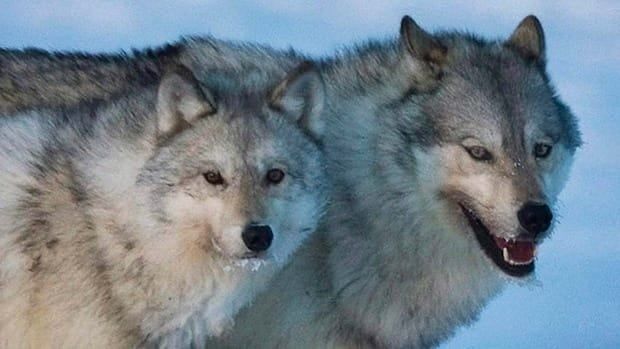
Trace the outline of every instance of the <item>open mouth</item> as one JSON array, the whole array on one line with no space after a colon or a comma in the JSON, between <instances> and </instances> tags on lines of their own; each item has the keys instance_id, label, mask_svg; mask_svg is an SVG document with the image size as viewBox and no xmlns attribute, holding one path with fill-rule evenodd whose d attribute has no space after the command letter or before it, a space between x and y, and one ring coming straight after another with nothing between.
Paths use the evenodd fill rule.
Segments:
<instances>
[{"instance_id":1,"label":"open mouth","mask_svg":"<svg viewBox=\"0 0 620 349\"><path fill-rule=\"evenodd\" d=\"M523 277L533 272L535 267L536 246L535 241L507 239L492 234L473 210L461 204L459 204L473 231L482 249L485 253L502 271L511 276L516 277Z\"/></svg>"}]
</instances>

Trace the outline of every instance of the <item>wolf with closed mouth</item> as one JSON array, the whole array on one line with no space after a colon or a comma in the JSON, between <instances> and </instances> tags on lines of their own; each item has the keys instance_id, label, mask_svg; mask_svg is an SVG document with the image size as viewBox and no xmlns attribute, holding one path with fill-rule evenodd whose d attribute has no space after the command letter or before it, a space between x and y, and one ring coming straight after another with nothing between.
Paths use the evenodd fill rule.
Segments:
<instances>
[{"instance_id":1,"label":"wolf with closed mouth","mask_svg":"<svg viewBox=\"0 0 620 349\"><path fill-rule=\"evenodd\" d=\"M220 334L231 322L238 309L251 300L316 227L325 206L327 189L319 140L323 129L319 117L323 100L322 80L311 64L303 64L266 90L258 83L255 91L220 78L209 88L198 82L187 68L176 67L164 74L160 83L105 103L81 105L74 109L33 111L0 117L0 331L0 348L50 347L124 347L147 346L184 347L204 343L207 336Z\"/></svg>"},{"instance_id":2,"label":"wolf with closed mouth","mask_svg":"<svg viewBox=\"0 0 620 349\"><path fill-rule=\"evenodd\" d=\"M379 348L434 347L453 334L457 327L473 322L484 305L510 280L528 279L534 272L536 247L552 230L557 197L566 181L574 154L581 142L576 118L555 93L546 70L544 33L538 20L530 15L521 22L507 40L488 40L460 32L428 33L407 16L403 19L398 40L373 41L318 62L326 85L325 132L322 140L326 153L328 174L333 184L332 202L319 230L251 306L241 312L230 335L210 342L209 347L313 348L318 347ZM78 74L67 68L72 56L43 53L43 58L19 58L28 52L4 52L0 57L22 68L1 73L1 80L11 80L10 87L38 83L30 73L41 67L47 71L65 71L80 83L97 87L82 94L83 98L105 98L105 94L120 89L114 83L96 86L96 74L85 72ZM266 60L263 49L251 52L239 47L233 51L222 51L231 64L253 72L253 64L278 60L282 65L299 60L300 54L270 51ZM192 69L205 70L224 63L206 60L199 52L212 52L213 45L196 40L180 46L178 60L193 60ZM110 64L95 56L79 56L101 71L110 66L120 74L144 72L146 52ZM12 107L30 107L10 100L26 100L31 90L12 88L1 102ZM51 89L69 87L62 79L51 79ZM66 102L61 95L47 94L55 102ZM160 59L149 58L148 64L160 65Z\"/></svg>"}]
</instances>

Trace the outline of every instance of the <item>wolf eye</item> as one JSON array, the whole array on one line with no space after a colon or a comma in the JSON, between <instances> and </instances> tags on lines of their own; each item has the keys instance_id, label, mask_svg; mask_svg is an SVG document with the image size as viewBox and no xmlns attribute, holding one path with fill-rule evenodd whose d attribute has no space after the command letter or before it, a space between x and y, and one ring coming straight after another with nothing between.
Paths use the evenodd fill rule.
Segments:
<instances>
[{"instance_id":1,"label":"wolf eye","mask_svg":"<svg viewBox=\"0 0 620 349\"><path fill-rule=\"evenodd\" d=\"M537 158L544 158L548 157L551 152L552 148L552 146L548 144L542 143L536 143L534 147L534 156Z\"/></svg>"},{"instance_id":2,"label":"wolf eye","mask_svg":"<svg viewBox=\"0 0 620 349\"><path fill-rule=\"evenodd\" d=\"M488 161L492 160L492 155L486 148L479 146L470 146L472 147L467 147L465 148L469 154L472 158L478 161Z\"/></svg>"},{"instance_id":3,"label":"wolf eye","mask_svg":"<svg viewBox=\"0 0 620 349\"><path fill-rule=\"evenodd\" d=\"M209 171L203 174L203 175L207 182L213 185L220 185L224 184L224 181L220 173L215 171Z\"/></svg>"},{"instance_id":4,"label":"wolf eye","mask_svg":"<svg viewBox=\"0 0 620 349\"><path fill-rule=\"evenodd\" d=\"M277 184L281 182L284 178L285 174L282 170L278 169L270 169L267 173L266 178L269 183L273 184Z\"/></svg>"}]
</instances>

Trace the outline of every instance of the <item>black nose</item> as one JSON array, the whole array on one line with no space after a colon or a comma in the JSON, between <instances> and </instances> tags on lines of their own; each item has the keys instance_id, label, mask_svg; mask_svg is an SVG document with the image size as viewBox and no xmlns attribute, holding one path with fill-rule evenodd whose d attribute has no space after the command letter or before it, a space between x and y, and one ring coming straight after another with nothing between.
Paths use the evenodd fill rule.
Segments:
<instances>
[{"instance_id":1,"label":"black nose","mask_svg":"<svg viewBox=\"0 0 620 349\"><path fill-rule=\"evenodd\" d=\"M548 205L530 202L526 202L517 214L520 223L522 227L535 236L547 230L551 223L553 216L551 211Z\"/></svg>"},{"instance_id":2,"label":"black nose","mask_svg":"<svg viewBox=\"0 0 620 349\"><path fill-rule=\"evenodd\" d=\"M255 252L259 252L267 250L270 246L272 242L273 238L273 234L271 228L267 225L256 225L252 224L247 226L242 233L242 238L244 242L248 249Z\"/></svg>"}]
</instances>

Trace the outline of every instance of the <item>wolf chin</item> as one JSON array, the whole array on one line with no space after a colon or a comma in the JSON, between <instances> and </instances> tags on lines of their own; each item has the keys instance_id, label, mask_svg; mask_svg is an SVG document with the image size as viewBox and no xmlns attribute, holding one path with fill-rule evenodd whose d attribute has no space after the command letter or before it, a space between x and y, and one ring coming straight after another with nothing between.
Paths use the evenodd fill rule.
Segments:
<instances>
[{"instance_id":1,"label":"wolf chin","mask_svg":"<svg viewBox=\"0 0 620 349\"><path fill-rule=\"evenodd\" d=\"M408 17L403 18L399 39L366 43L317 62L325 82L327 99L324 114L325 131L322 141L327 160L327 174L333 184L332 201L319 229L251 306L240 312L230 335L211 340L208 347L278 347L415 348L434 347L453 334L456 328L475 320L482 307L510 281L526 281L534 276L536 248L554 228L557 198L566 181L575 151L582 144L576 118L555 93L546 71L545 42L542 26L534 16L527 16L506 40L492 41L459 32L428 33ZM128 56L95 56L6 50L0 56L7 68L0 77L9 88L0 100L5 108L28 108L36 105L29 90L15 87L37 85L53 104L73 103L69 99L44 92L71 87L61 78L42 83L30 73L40 70L58 72L89 88L71 90L79 100L101 98L124 89L112 81L96 84L98 74L68 69L71 60L82 60L98 73L109 68L119 76L135 74L147 79L146 67L165 65L167 60L191 61L190 68L199 72L226 65L251 74L259 66L288 66L306 58L296 53L268 50L260 46L223 44L224 49L213 51L223 43L207 38L181 42L170 56L170 50L138 52Z\"/></svg>"},{"instance_id":2,"label":"wolf chin","mask_svg":"<svg viewBox=\"0 0 620 349\"><path fill-rule=\"evenodd\" d=\"M187 69L179 66L164 74L159 84L121 98L96 105L86 104L71 110L41 110L0 118L0 290L0 347L184 347L205 345L206 337L222 333L240 307L248 303L316 227L325 206L327 189L319 140L323 129L318 119L323 99L323 83L311 64L302 64L278 82L273 78L271 89L264 90L259 83L254 91L219 81L220 89L206 89Z\"/></svg>"}]
</instances>

